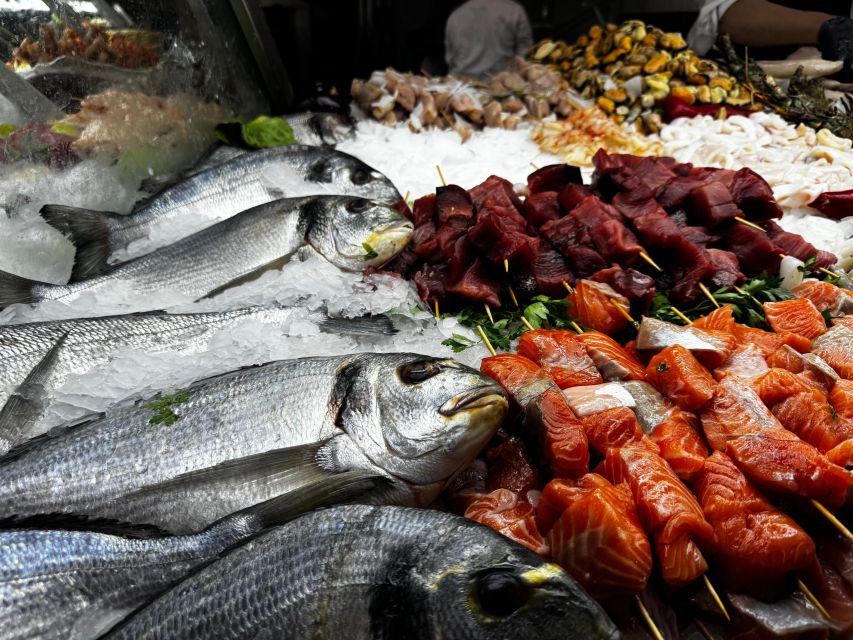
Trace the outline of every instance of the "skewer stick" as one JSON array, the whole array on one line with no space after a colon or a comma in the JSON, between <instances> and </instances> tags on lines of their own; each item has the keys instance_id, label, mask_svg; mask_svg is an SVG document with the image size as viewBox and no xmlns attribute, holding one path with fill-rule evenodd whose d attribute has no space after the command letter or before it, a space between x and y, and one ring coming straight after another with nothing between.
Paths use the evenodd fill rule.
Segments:
<instances>
[{"instance_id":1,"label":"skewer stick","mask_svg":"<svg viewBox=\"0 0 853 640\"><path fill-rule=\"evenodd\" d=\"M517 300L516 296L511 286L509 286L508 289L511 298L516 308L519 308L519 304Z\"/></svg>"},{"instance_id":2,"label":"skewer stick","mask_svg":"<svg viewBox=\"0 0 853 640\"><path fill-rule=\"evenodd\" d=\"M530 166L533 167L534 170L537 170L541 167L538 167L535 163L531 162L529 162Z\"/></svg>"},{"instance_id":3,"label":"skewer stick","mask_svg":"<svg viewBox=\"0 0 853 640\"><path fill-rule=\"evenodd\" d=\"M522 323L526 326L528 330L532 331L535 330L535 329L529 321L523 316L520 319Z\"/></svg>"},{"instance_id":4,"label":"skewer stick","mask_svg":"<svg viewBox=\"0 0 853 640\"><path fill-rule=\"evenodd\" d=\"M575 293L574 292L573 288L569 285L567 281L563 280L562 283L563 285L566 289L569 294Z\"/></svg>"},{"instance_id":5,"label":"skewer stick","mask_svg":"<svg viewBox=\"0 0 853 640\"><path fill-rule=\"evenodd\" d=\"M725 606L716 590L713 585L710 581L706 574L703 574L703 578L707 589L720 610L723 614L727 621L731 621L730 616Z\"/></svg>"},{"instance_id":6,"label":"skewer stick","mask_svg":"<svg viewBox=\"0 0 853 640\"><path fill-rule=\"evenodd\" d=\"M824 273L833 277L838 277L838 274L827 269L819 266L818 270Z\"/></svg>"},{"instance_id":7,"label":"skewer stick","mask_svg":"<svg viewBox=\"0 0 853 640\"><path fill-rule=\"evenodd\" d=\"M611 304L619 310L619 311L635 328L639 326L639 323L637 323L626 309L619 302L612 298L610 298Z\"/></svg>"},{"instance_id":8,"label":"skewer stick","mask_svg":"<svg viewBox=\"0 0 853 640\"><path fill-rule=\"evenodd\" d=\"M439 165L436 165L436 168L443 186L446 186L447 184L441 170Z\"/></svg>"},{"instance_id":9,"label":"skewer stick","mask_svg":"<svg viewBox=\"0 0 853 640\"><path fill-rule=\"evenodd\" d=\"M658 271L662 273L663 269L660 266L656 264L652 258L644 251L640 251L638 255L649 264Z\"/></svg>"},{"instance_id":10,"label":"skewer stick","mask_svg":"<svg viewBox=\"0 0 853 640\"><path fill-rule=\"evenodd\" d=\"M505 258L503 261L504 269L505 267L505 272L507 273L509 272L509 268L508 259Z\"/></svg>"},{"instance_id":11,"label":"skewer stick","mask_svg":"<svg viewBox=\"0 0 853 640\"><path fill-rule=\"evenodd\" d=\"M492 311L487 303L484 303L484 307L487 315L492 325L494 325L494 320L492 315Z\"/></svg>"},{"instance_id":12,"label":"skewer stick","mask_svg":"<svg viewBox=\"0 0 853 640\"><path fill-rule=\"evenodd\" d=\"M758 306L762 306L762 303L756 298L750 294L748 294L741 288L735 285L733 285L733 287L739 294L744 295L749 295L749 296Z\"/></svg>"},{"instance_id":13,"label":"skewer stick","mask_svg":"<svg viewBox=\"0 0 853 640\"><path fill-rule=\"evenodd\" d=\"M700 631L707 640L716 640L706 626L698 619L694 617L694 622Z\"/></svg>"},{"instance_id":14,"label":"skewer stick","mask_svg":"<svg viewBox=\"0 0 853 640\"><path fill-rule=\"evenodd\" d=\"M743 218L739 216L735 216L734 219L739 222L763 232L766 233L766 230L760 226Z\"/></svg>"},{"instance_id":15,"label":"skewer stick","mask_svg":"<svg viewBox=\"0 0 853 640\"><path fill-rule=\"evenodd\" d=\"M570 324L575 331L579 334L583 334L583 330L575 321L571 321Z\"/></svg>"},{"instance_id":16,"label":"skewer stick","mask_svg":"<svg viewBox=\"0 0 853 640\"><path fill-rule=\"evenodd\" d=\"M820 612L823 616L829 620L833 620L828 612L805 584L802 580L798 579L797 582L798 586L806 597Z\"/></svg>"},{"instance_id":17,"label":"skewer stick","mask_svg":"<svg viewBox=\"0 0 853 640\"><path fill-rule=\"evenodd\" d=\"M482 340L492 356L496 356L496 352L491 344L483 329L480 325L477 325L476 328L480 335Z\"/></svg>"},{"instance_id":18,"label":"skewer stick","mask_svg":"<svg viewBox=\"0 0 853 640\"><path fill-rule=\"evenodd\" d=\"M719 304L716 300L711 293L703 283L699 283L698 285L700 289L707 298L713 303L716 308L720 308Z\"/></svg>"},{"instance_id":19,"label":"skewer stick","mask_svg":"<svg viewBox=\"0 0 853 640\"><path fill-rule=\"evenodd\" d=\"M844 537L853 542L853 533L833 514L823 505L812 497L811 501L815 508L835 526Z\"/></svg>"},{"instance_id":20,"label":"skewer stick","mask_svg":"<svg viewBox=\"0 0 853 640\"><path fill-rule=\"evenodd\" d=\"M670 308L672 312L676 314L687 326L693 323L688 317L675 307L671 306Z\"/></svg>"},{"instance_id":21,"label":"skewer stick","mask_svg":"<svg viewBox=\"0 0 853 640\"><path fill-rule=\"evenodd\" d=\"M436 299L434 303L435 309L435 318L438 320L440 318L439 307L439 303L437 299Z\"/></svg>"},{"instance_id":22,"label":"skewer stick","mask_svg":"<svg viewBox=\"0 0 853 640\"><path fill-rule=\"evenodd\" d=\"M664 636L661 633L639 596L635 596L640 612L651 632L655 640L665 640Z\"/></svg>"},{"instance_id":23,"label":"skewer stick","mask_svg":"<svg viewBox=\"0 0 853 640\"><path fill-rule=\"evenodd\" d=\"M411 193L410 191L407 191L404 197L404 201L408 204L409 197Z\"/></svg>"}]
</instances>

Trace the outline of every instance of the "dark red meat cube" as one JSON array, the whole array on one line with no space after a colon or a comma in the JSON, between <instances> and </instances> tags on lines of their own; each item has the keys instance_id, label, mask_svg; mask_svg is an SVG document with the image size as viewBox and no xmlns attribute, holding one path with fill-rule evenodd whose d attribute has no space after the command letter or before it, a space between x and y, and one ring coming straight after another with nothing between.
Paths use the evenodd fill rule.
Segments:
<instances>
[{"instance_id":1,"label":"dark red meat cube","mask_svg":"<svg viewBox=\"0 0 853 640\"><path fill-rule=\"evenodd\" d=\"M732 195L726 186L719 182L711 182L695 189L691 192L687 200L687 208L693 219L706 226L713 228L724 222L743 215L734 203Z\"/></svg>"},{"instance_id":2,"label":"dark red meat cube","mask_svg":"<svg viewBox=\"0 0 853 640\"><path fill-rule=\"evenodd\" d=\"M486 210L478 216L477 222L468 232L468 236L472 244L493 263L502 265L504 260L508 260L514 267L528 268L533 258L534 250L532 243L533 238L521 232L511 218L499 214L491 210Z\"/></svg>"},{"instance_id":3,"label":"dark red meat cube","mask_svg":"<svg viewBox=\"0 0 853 640\"><path fill-rule=\"evenodd\" d=\"M704 167L700 168L692 167L686 175L673 180L667 184L657 199L660 205L668 210L682 205L690 194L697 188L712 182L722 182L728 186L734 175L735 171Z\"/></svg>"},{"instance_id":4,"label":"dark red meat cube","mask_svg":"<svg viewBox=\"0 0 853 640\"><path fill-rule=\"evenodd\" d=\"M524 206L524 213L529 224L535 228L538 228L550 221L559 219L563 214L558 201L558 193L555 191L543 191L532 194L525 199Z\"/></svg>"},{"instance_id":5,"label":"dark red meat cube","mask_svg":"<svg viewBox=\"0 0 853 640\"><path fill-rule=\"evenodd\" d=\"M474 211L473 204L467 191L456 185L449 185L444 187L440 187L436 188L435 209L436 217L439 225L442 225L454 218L462 218L473 223Z\"/></svg>"},{"instance_id":6,"label":"dark red meat cube","mask_svg":"<svg viewBox=\"0 0 853 640\"><path fill-rule=\"evenodd\" d=\"M717 242L722 238L722 234L712 234L706 227L696 226L683 226L681 229L682 234L693 243L707 248L708 246Z\"/></svg>"},{"instance_id":7,"label":"dark red meat cube","mask_svg":"<svg viewBox=\"0 0 853 640\"><path fill-rule=\"evenodd\" d=\"M414 203L413 208L413 221L416 228L425 224L434 222L434 216L436 196L432 194L417 199Z\"/></svg>"},{"instance_id":8,"label":"dark red meat cube","mask_svg":"<svg viewBox=\"0 0 853 640\"><path fill-rule=\"evenodd\" d=\"M534 194L545 191L559 191L569 183L582 184L580 169L577 167L565 164L556 164L546 166L536 170L528 176L527 181L529 194Z\"/></svg>"},{"instance_id":9,"label":"dark red meat cube","mask_svg":"<svg viewBox=\"0 0 853 640\"><path fill-rule=\"evenodd\" d=\"M809 206L819 211L825 216L834 220L840 220L846 217L853 215L853 189L841 191L831 192L825 192L819 195Z\"/></svg>"},{"instance_id":10,"label":"dark red meat cube","mask_svg":"<svg viewBox=\"0 0 853 640\"><path fill-rule=\"evenodd\" d=\"M592 247L592 240L588 232L588 228L574 217L570 215L554 221L548 222L539 229L539 233L544 237L559 251L563 253L569 248L581 245L585 246Z\"/></svg>"},{"instance_id":11,"label":"dark red meat cube","mask_svg":"<svg viewBox=\"0 0 853 640\"><path fill-rule=\"evenodd\" d=\"M566 292L564 282L570 285L574 284L575 278L562 255L550 246L545 240L535 239L535 254L530 269L530 273L535 283L535 289L541 293L553 297L563 297Z\"/></svg>"},{"instance_id":12,"label":"dark red meat cube","mask_svg":"<svg viewBox=\"0 0 853 640\"><path fill-rule=\"evenodd\" d=\"M590 235L597 250L606 261L622 263L627 263L636 259L639 252L643 250L636 237L622 222L610 219L590 229Z\"/></svg>"},{"instance_id":13,"label":"dark red meat cube","mask_svg":"<svg viewBox=\"0 0 853 640\"><path fill-rule=\"evenodd\" d=\"M764 220L772 218L781 218L783 214L781 207L777 204L771 186L759 175L747 167L737 171L732 178L729 187L734 202L746 215L747 219Z\"/></svg>"},{"instance_id":14,"label":"dark red meat cube","mask_svg":"<svg viewBox=\"0 0 853 640\"><path fill-rule=\"evenodd\" d=\"M645 157L623 154L608 154L602 149L592 158L596 169L592 183L605 192L611 190L634 193L639 197L656 197L662 193L664 189L677 175L671 170L675 164L675 160L671 158L661 158Z\"/></svg>"},{"instance_id":15,"label":"dark red meat cube","mask_svg":"<svg viewBox=\"0 0 853 640\"><path fill-rule=\"evenodd\" d=\"M538 472L528 452L519 439L514 437L487 451L486 457L489 467L485 482L488 493L497 489L508 489L515 492L524 493L532 489L540 489L541 485Z\"/></svg>"},{"instance_id":16,"label":"dark red meat cube","mask_svg":"<svg viewBox=\"0 0 853 640\"><path fill-rule=\"evenodd\" d=\"M421 262L421 258L417 254L409 250L402 252L389 262L384 265L381 270L383 272L399 274L404 277L408 278L416 266Z\"/></svg>"},{"instance_id":17,"label":"dark red meat cube","mask_svg":"<svg viewBox=\"0 0 853 640\"><path fill-rule=\"evenodd\" d=\"M606 203L594 196L585 199L577 206L572 211L569 215L573 218L591 229L604 223L609 220L613 220L621 222L622 218L620 214L613 206Z\"/></svg>"},{"instance_id":18,"label":"dark red meat cube","mask_svg":"<svg viewBox=\"0 0 853 640\"><path fill-rule=\"evenodd\" d=\"M721 246L726 248L737 256L741 271L748 276L758 275L762 270L767 270L772 273L777 271L781 260L781 254L786 253L770 239L770 234L740 223L734 223L726 231L721 242Z\"/></svg>"},{"instance_id":19,"label":"dark red meat cube","mask_svg":"<svg viewBox=\"0 0 853 640\"><path fill-rule=\"evenodd\" d=\"M505 179L497 176L490 176L487 180L469 190L473 203L478 211L488 200L490 204L513 208L518 211L522 209L522 204L515 192L512 183Z\"/></svg>"},{"instance_id":20,"label":"dark red meat cube","mask_svg":"<svg viewBox=\"0 0 853 640\"><path fill-rule=\"evenodd\" d=\"M446 283L447 269L445 265L424 265L414 274L414 279L418 292L420 298L432 308L437 300L440 303L444 302L446 295Z\"/></svg>"},{"instance_id":21,"label":"dark red meat cube","mask_svg":"<svg viewBox=\"0 0 853 640\"><path fill-rule=\"evenodd\" d=\"M493 308L500 308L499 289L499 283L482 259L476 258L461 274L458 278L450 282L447 287L447 291L471 301L487 304Z\"/></svg>"},{"instance_id":22,"label":"dark red meat cube","mask_svg":"<svg viewBox=\"0 0 853 640\"><path fill-rule=\"evenodd\" d=\"M414 220L414 215L407 202L401 199L401 200L391 204L390 207L408 219L412 221Z\"/></svg>"},{"instance_id":23,"label":"dark red meat cube","mask_svg":"<svg viewBox=\"0 0 853 640\"><path fill-rule=\"evenodd\" d=\"M569 184L559 193L558 200L560 205L565 213L569 213L587 197L593 195L592 190L587 186L579 184Z\"/></svg>"},{"instance_id":24,"label":"dark red meat cube","mask_svg":"<svg viewBox=\"0 0 853 640\"><path fill-rule=\"evenodd\" d=\"M412 243L413 251L419 256L427 260L432 260L440 258L440 251L437 240L435 227L433 223L429 221L415 228L412 237Z\"/></svg>"},{"instance_id":25,"label":"dark red meat cube","mask_svg":"<svg viewBox=\"0 0 853 640\"><path fill-rule=\"evenodd\" d=\"M710 284L717 288L733 286L742 282L745 280L745 276L740 270L737 256L733 252L713 248L706 249L713 265L713 274L710 278Z\"/></svg>"},{"instance_id":26,"label":"dark red meat cube","mask_svg":"<svg viewBox=\"0 0 853 640\"><path fill-rule=\"evenodd\" d=\"M816 266L825 268L835 263L836 259L834 255L824 251L817 250L813 245L809 243L800 235L788 232L781 228L778 224L769 219L764 225L769 239L786 255L790 255L800 260L805 261L812 257L816 257Z\"/></svg>"},{"instance_id":27,"label":"dark red meat cube","mask_svg":"<svg viewBox=\"0 0 853 640\"><path fill-rule=\"evenodd\" d=\"M678 238L684 237L679 227L674 219L662 212L661 213L644 216L634 220L634 226L638 236L643 245L649 249L656 250L664 250Z\"/></svg>"},{"instance_id":28,"label":"dark red meat cube","mask_svg":"<svg viewBox=\"0 0 853 640\"><path fill-rule=\"evenodd\" d=\"M643 181L641 177L633 170L626 167L621 167L604 174L594 174L592 184L593 188L602 195L605 199L609 200L620 192L625 192L630 193L638 199L650 199L654 197L653 193Z\"/></svg>"},{"instance_id":29,"label":"dark red meat cube","mask_svg":"<svg viewBox=\"0 0 853 640\"><path fill-rule=\"evenodd\" d=\"M629 221L646 215L659 213L665 215L665 211L660 206L657 201L645 194L638 196L635 194L627 192L615 194L611 203L624 218Z\"/></svg>"},{"instance_id":30,"label":"dark red meat cube","mask_svg":"<svg viewBox=\"0 0 853 640\"><path fill-rule=\"evenodd\" d=\"M592 275L591 280L608 284L618 293L624 295L639 311L645 311L650 305L655 293L655 282L652 277L630 268L622 269L618 264L612 267L604 269Z\"/></svg>"},{"instance_id":31,"label":"dark red meat cube","mask_svg":"<svg viewBox=\"0 0 853 640\"><path fill-rule=\"evenodd\" d=\"M478 211L478 217L488 213L495 214L501 218L505 225L522 232L526 232L528 225L526 220L523 215L513 208L496 205L485 204Z\"/></svg>"},{"instance_id":32,"label":"dark red meat cube","mask_svg":"<svg viewBox=\"0 0 853 640\"><path fill-rule=\"evenodd\" d=\"M598 252L591 248L584 246L573 246L563 249L562 251L572 271L580 278L586 278L606 267L608 265Z\"/></svg>"},{"instance_id":33,"label":"dark red meat cube","mask_svg":"<svg viewBox=\"0 0 853 640\"><path fill-rule=\"evenodd\" d=\"M450 256L454 250L454 246L457 240L466 234L471 224L471 220L461 216L451 218L444 223L440 225L436 233L436 238L439 250L442 256L446 258Z\"/></svg>"}]
</instances>

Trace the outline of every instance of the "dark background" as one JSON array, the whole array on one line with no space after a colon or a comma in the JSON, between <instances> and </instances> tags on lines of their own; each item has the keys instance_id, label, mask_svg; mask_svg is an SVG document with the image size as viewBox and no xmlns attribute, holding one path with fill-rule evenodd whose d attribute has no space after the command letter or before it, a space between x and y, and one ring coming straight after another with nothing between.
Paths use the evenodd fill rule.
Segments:
<instances>
[{"instance_id":1,"label":"dark background","mask_svg":"<svg viewBox=\"0 0 853 640\"><path fill-rule=\"evenodd\" d=\"M327 89L335 85L341 93L347 94L353 77L367 78L372 71L391 66L401 71L427 72L438 76L446 71L443 53L444 26L449 13L463 2L455 0L264 0L264 12L288 74L298 102L313 95L319 82ZM629 5L615 0L586 0L582 2L559 0L521 0L531 21L535 40L545 37L573 40L597 22L618 22L629 17L642 19L663 29L687 32L696 15L695 11L674 11L671 4L665 11L655 11L656 3L639 1ZM677 8L691 8L691 2L675 3Z\"/></svg>"}]
</instances>

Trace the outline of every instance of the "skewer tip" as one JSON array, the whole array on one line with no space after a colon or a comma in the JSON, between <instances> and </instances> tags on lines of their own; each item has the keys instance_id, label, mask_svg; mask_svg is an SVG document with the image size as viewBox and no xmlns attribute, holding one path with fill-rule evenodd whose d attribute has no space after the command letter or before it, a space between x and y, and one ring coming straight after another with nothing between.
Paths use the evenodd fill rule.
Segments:
<instances>
[{"instance_id":1,"label":"skewer tip","mask_svg":"<svg viewBox=\"0 0 853 640\"><path fill-rule=\"evenodd\" d=\"M492 313L490 306L486 303L484 303L484 307L487 315L491 324L494 325L494 321Z\"/></svg>"},{"instance_id":2,"label":"skewer tip","mask_svg":"<svg viewBox=\"0 0 853 640\"><path fill-rule=\"evenodd\" d=\"M845 537L850 541L853 542L853 533L833 514L822 504L813 498L811 500L814 507Z\"/></svg>"},{"instance_id":3,"label":"skewer tip","mask_svg":"<svg viewBox=\"0 0 853 640\"><path fill-rule=\"evenodd\" d=\"M715 602L727 621L731 621L731 618L722 600L710 580L707 576L707 574L704 574L703 577L706 587Z\"/></svg>"},{"instance_id":4,"label":"skewer tip","mask_svg":"<svg viewBox=\"0 0 853 640\"><path fill-rule=\"evenodd\" d=\"M505 272L508 273L509 271L509 266L508 259L504 259L503 261L504 269L505 267Z\"/></svg>"},{"instance_id":5,"label":"skewer tip","mask_svg":"<svg viewBox=\"0 0 853 640\"><path fill-rule=\"evenodd\" d=\"M674 306L671 306L670 308L672 312L676 314L687 326L693 323L687 316Z\"/></svg>"},{"instance_id":6,"label":"skewer tip","mask_svg":"<svg viewBox=\"0 0 853 640\"><path fill-rule=\"evenodd\" d=\"M625 318L630 323L636 328L639 328L639 323L631 316L627 309L616 300L614 298L610 298L610 301L612 304Z\"/></svg>"},{"instance_id":7,"label":"skewer tip","mask_svg":"<svg viewBox=\"0 0 853 640\"><path fill-rule=\"evenodd\" d=\"M439 303L437 299L436 299L434 303L435 314L435 318L438 320L440 317L439 307Z\"/></svg>"},{"instance_id":8,"label":"skewer tip","mask_svg":"<svg viewBox=\"0 0 853 640\"><path fill-rule=\"evenodd\" d=\"M496 355L496 352L485 333L481 325L477 325L476 328L481 337L483 342L493 357Z\"/></svg>"},{"instance_id":9,"label":"skewer tip","mask_svg":"<svg viewBox=\"0 0 853 640\"><path fill-rule=\"evenodd\" d=\"M712 294L704 284L700 282L698 286L703 293L713 304L717 309L721 307Z\"/></svg>"},{"instance_id":10,"label":"skewer tip","mask_svg":"<svg viewBox=\"0 0 853 640\"><path fill-rule=\"evenodd\" d=\"M448 185L447 184L444 177L439 165L437 163L436 168L438 173L442 184L444 186Z\"/></svg>"},{"instance_id":11,"label":"skewer tip","mask_svg":"<svg viewBox=\"0 0 853 640\"><path fill-rule=\"evenodd\" d=\"M518 302L515 294L514 291L511 286L508 286L508 291L513 302L516 308L520 306Z\"/></svg>"},{"instance_id":12,"label":"skewer tip","mask_svg":"<svg viewBox=\"0 0 853 640\"><path fill-rule=\"evenodd\" d=\"M529 321L523 316L522 315L520 319L522 323L523 324L524 324L527 329L531 331L535 330L535 329Z\"/></svg>"},{"instance_id":13,"label":"skewer tip","mask_svg":"<svg viewBox=\"0 0 853 640\"><path fill-rule=\"evenodd\" d=\"M575 333L581 334L583 333L583 329L574 321L570 322L571 327L577 332Z\"/></svg>"},{"instance_id":14,"label":"skewer tip","mask_svg":"<svg viewBox=\"0 0 853 640\"><path fill-rule=\"evenodd\" d=\"M823 616L829 620L832 620L832 617L816 597L802 580L798 578L797 583L799 588L810 602L818 609Z\"/></svg>"},{"instance_id":15,"label":"skewer tip","mask_svg":"<svg viewBox=\"0 0 853 640\"><path fill-rule=\"evenodd\" d=\"M739 216L735 216L734 219L739 222L745 225L749 226L762 232L766 233L766 230L760 226L754 223Z\"/></svg>"},{"instance_id":16,"label":"skewer tip","mask_svg":"<svg viewBox=\"0 0 853 640\"><path fill-rule=\"evenodd\" d=\"M658 271L662 273L663 269L644 251L640 251L638 255L649 264Z\"/></svg>"},{"instance_id":17,"label":"skewer tip","mask_svg":"<svg viewBox=\"0 0 853 640\"><path fill-rule=\"evenodd\" d=\"M567 281L563 280L562 283L565 288L569 294L575 293L574 292L573 288L569 285Z\"/></svg>"},{"instance_id":18,"label":"skewer tip","mask_svg":"<svg viewBox=\"0 0 853 640\"><path fill-rule=\"evenodd\" d=\"M650 630L655 640L665 640L665 639L645 606L639 596L635 596L637 604L641 614Z\"/></svg>"}]
</instances>

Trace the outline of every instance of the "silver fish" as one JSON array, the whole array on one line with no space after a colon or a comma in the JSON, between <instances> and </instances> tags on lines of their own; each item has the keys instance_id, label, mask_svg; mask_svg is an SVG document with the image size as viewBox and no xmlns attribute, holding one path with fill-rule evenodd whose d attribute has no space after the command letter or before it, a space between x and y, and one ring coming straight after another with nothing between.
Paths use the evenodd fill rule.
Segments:
<instances>
[{"instance_id":1,"label":"silver fish","mask_svg":"<svg viewBox=\"0 0 853 640\"><path fill-rule=\"evenodd\" d=\"M40 212L45 220L71 240L77 249L73 274L74 280L102 272L111 264L142 254L186 236L250 208L282 198L326 194L359 196L387 204L402 202L400 194L387 178L353 156L325 148L297 144L250 152L195 175L159 193L139 206L129 216L56 205L46 205Z\"/></svg>"},{"instance_id":2,"label":"silver fish","mask_svg":"<svg viewBox=\"0 0 853 640\"><path fill-rule=\"evenodd\" d=\"M106 273L66 285L51 285L0 272L0 308L13 303L31 303L47 300L72 301L85 292L111 291L118 280L127 283L140 298L151 304L139 310L152 310L161 308L155 294L170 289L195 299L215 295L225 289L255 278L267 270L280 268L292 254L307 243L339 268L356 271L384 264L403 249L411 237L412 223L388 206L349 196L320 196L278 200L255 207L142 257L123 263Z\"/></svg>"},{"instance_id":3,"label":"silver fish","mask_svg":"<svg viewBox=\"0 0 853 640\"><path fill-rule=\"evenodd\" d=\"M45 420L52 396L70 377L82 375L108 364L118 350L131 349L151 353L194 354L206 351L213 336L247 322L255 322L284 330L293 318L307 316L324 331L357 335L393 334L395 330L387 315L368 318L330 318L319 312L305 313L299 309L254 307L221 312L182 314L152 313L0 326L0 454L56 424Z\"/></svg>"},{"instance_id":4,"label":"silver fish","mask_svg":"<svg viewBox=\"0 0 853 640\"><path fill-rule=\"evenodd\" d=\"M0 640L59 640L97 637L135 609L170 587L198 567L216 558L234 546L272 526L284 523L308 509L347 501L382 487L381 479L361 474L342 474L332 482L315 486L254 506L216 522L200 533L181 536L164 536L148 530L108 522L41 516L14 524L16 528L0 531L0 619L16 622L0 626Z\"/></svg>"},{"instance_id":5,"label":"silver fish","mask_svg":"<svg viewBox=\"0 0 853 640\"><path fill-rule=\"evenodd\" d=\"M499 386L479 372L448 359L395 353L309 358L276 362L211 378L183 390L128 407L114 407L103 417L27 442L0 460L0 518L58 512L153 524L177 533L198 530L224 515L344 471L361 470L388 477L394 490L383 498L410 504L429 504L457 471L473 460L505 417L508 403Z\"/></svg>"},{"instance_id":6,"label":"silver fish","mask_svg":"<svg viewBox=\"0 0 853 640\"><path fill-rule=\"evenodd\" d=\"M257 537L175 586L104 636L111 640L168 638L245 640L259 638L301 639L305 638L485 640L499 639L574 640L615 640L620 635L601 607L560 568L488 528L456 515L430 510L352 505L315 511Z\"/></svg>"}]
</instances>

